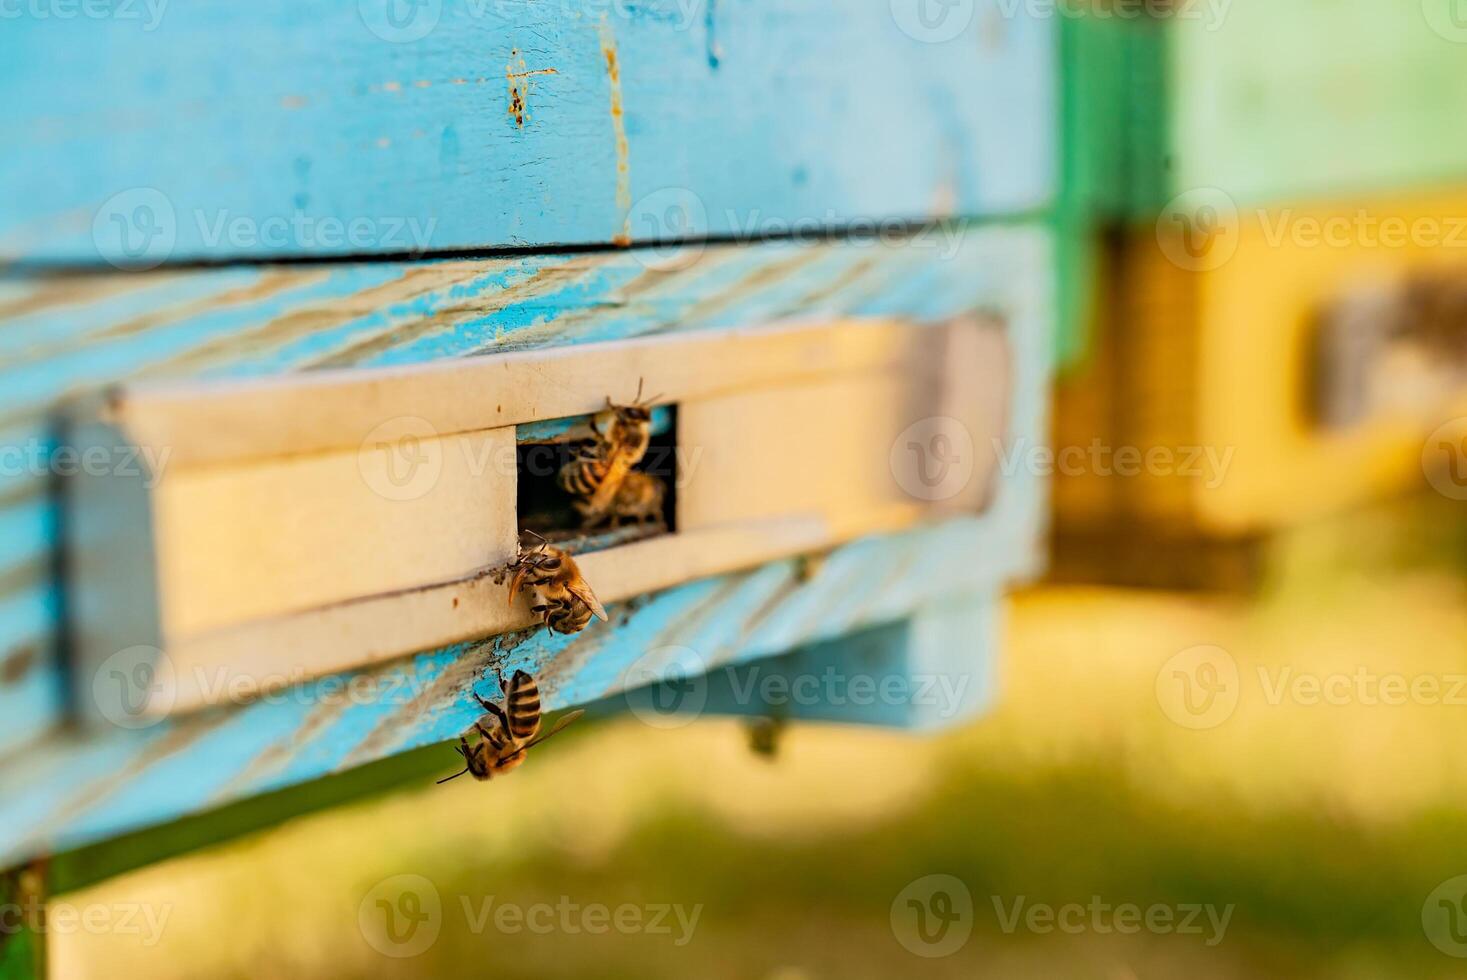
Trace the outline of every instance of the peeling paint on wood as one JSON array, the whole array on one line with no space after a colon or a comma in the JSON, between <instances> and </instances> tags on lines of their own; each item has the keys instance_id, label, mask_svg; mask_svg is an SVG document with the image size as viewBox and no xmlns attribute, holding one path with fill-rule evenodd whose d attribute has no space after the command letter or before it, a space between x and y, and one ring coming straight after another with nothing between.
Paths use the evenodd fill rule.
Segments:
<instances>
[{"instance_id":1,"label":"peeling paint on wood","mask_svg":"<svg viewBox=\"0 0 1467 980\"><path fill-rule=\"evenodd\" d=\"M630 188L630 153L625 124L620 65L614 33L610 24L604 19L599 27L601 49L606 65L610 103L610 113L615 144L616 188L616 206L623 215L621 232L612 238L614 244L625 246L631 244L630 227L630 209L632 204Z\"/></svg>"},{"instance_id":2,"label":"peeling paint on wood","mask_svg":"<svg viewBox=\"0 0 1467 980\"><path fill-rule=\"evenodd\" d=\"M1018 9L996 48L978 44L977 25L1008 0L981 0L969 35L945 44L923 44L901 32L887 3L854 0L689 5L683 0L640 0L610 13L626 150L607 123L607 57L600 42L605 1L416 4L414 17L438 11L426 36L396 40L376 35L366 21L383 0L313 6L305 45L297 0L174 3L151 31L119 18L9 19L0 35L0 147L0 260L83 263L144 253L162 259L335 255L603 243L626 234L627 205L666 188L684 188L705 204L710 234L733 235L754 222L921 218L945 177L938 147L954 139L965 166L953 213L973 217L1035 211L1052 200L1056 169L1056 28L1059 20ZM555 68L556 74L518 80L525 124L510 109L505 66L522 58L528 71ZM326 220L371 226L355 239L325 234ZM279 235L239 236L229 229L240 219L251 230L284 221ZM149 212L158 223L128 224Z\"/></svg>"},{"instance_id":3,"label":"peeling paint on wood","mask_svg":"<svg viewBox=\"0 0 1467 980\"><path fill-rule=\"evenodd\" d=\"M407 364L488 352L774 322L819 311L830 316L894 316L927 323L972 310L995 309L1009 320L1017 348L1013 434L1038 442L1044 429L1051 290L1048 234L1035 226L957 226L906 243L708 247L676 269L646 266L637 252L311 267L196 270L141 287L135 277L90 276L28 285L6 300L30 309L26 349L0 352L0 446L36 445L41 472L49 468L48 407L69 392L126 378L264 377L322 366ZM289 689L286 696L147 729L87 737L55 729L64 705L55 642L58 595L46 579L0 596L0 658L26 648L30 666L14 680L0 675L0 753L26 740L27 750L0 759L0 855L11 858L107 836L453 736L472 718L465 687L497 661L543 673L552 706L580 703L616 691L639 656L660 643L706 648L720 659L764 656L865 623L901 619L920 599L912 567L952 568L954 582L988 590L1035 563L1045 498L1038 481L1019 473L1004 488L990 513L961 534L936 532L859 543L840 550L799 584L795 562L693 584L610 609L614 621L575 639L531 634L423 654L358 675L379 694L363 703L328 708L338 677ZM56 536L44 478L33 475L0 481L0 569L45 562ZM113 313L136 325L119 333ZM406 715L400 692L416 691Z\"/></svg>"}]
</instances>

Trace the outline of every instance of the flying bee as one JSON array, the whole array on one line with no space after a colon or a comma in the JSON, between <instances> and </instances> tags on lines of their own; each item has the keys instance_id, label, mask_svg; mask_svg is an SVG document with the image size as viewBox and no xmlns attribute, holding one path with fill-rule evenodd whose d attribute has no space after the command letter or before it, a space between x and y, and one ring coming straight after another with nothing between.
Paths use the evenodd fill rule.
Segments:
<instances>
[{"instance_id":1,"label":"flying bee","mask_svg":"<svg viewBox=\"0 0 1467 980\"><path fill-rule=\"evenodd\" d=\"M642 398L643 382L639 381L636 401L630 405L616 405L607 398L607 407L593 416L591 424L592 438L590 445L562 466L557 478L562 489L579 499L575 507L589 527L604 521L610 513L617 493L628 474L645 457L651 439L651 409L659 396L646 400Z\"/></svg>"},{"instance_id":2,"label":"flying bee","mask_svg":"<svg viewBox=\"0 0 1467 980\"><path fill-rule=\"evenodd\" d=\"M613 527L619 527L623 521L635 521L639 526L648 523L661 523L665 519L663 515L666 486L662 479L651 474L640 471L632 471L627 474L613 500L606 518L610 519Z\"/></svg>"},{"instance_id":3,"label":"flying bee","mask_svg":"<svg viewBox=\"0 0 1467 980\"><path fill-rule=\"evenodd\" d=\"M584 713L580 708L562 716L551 730L543 735L538 735L541 725L541 700L537 682L526 671L517 671L507 686L501 673L498 680L506 702L502 708L474 693L475 698L487 713L472 725L480 737L476 743L470 745L465 732L455 749L466 763L463 770L437 782L441 784L468 773L481 782L512 770L524 762L529 749L553 736Z\"/></svg>"},{"instance_id":4,"label":"flying bee","mask_svg":"<svg viewBox=\"0 0 1467 980\"><path fill-rule=\"evenodd\" d=\"M584 629L593 615L605 621L609 618L570 554L551 546L544 537L533 532L525 532L539 539L540 544L532 550L521 545L509 591L510 604L521 591L528 590L531 594L531 609L551 630L564 634L574 634Z\"/></svg>"},{"instance_id":5,"label":"flying bee","mask_svg":"<svg viewBox=\"0 0 1467 980\"><path fill-rule=\"evenodd\" d=\"M750 750L756 755L771 761L777 757L788 723L784 718L771 716L752 719L745 723Z\"/></svg>"}]
</instances>

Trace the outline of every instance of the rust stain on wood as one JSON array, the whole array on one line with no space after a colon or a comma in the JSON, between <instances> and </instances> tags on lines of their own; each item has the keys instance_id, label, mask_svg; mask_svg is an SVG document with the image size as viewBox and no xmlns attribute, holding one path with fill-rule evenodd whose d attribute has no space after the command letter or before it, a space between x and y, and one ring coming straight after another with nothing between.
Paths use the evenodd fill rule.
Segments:
<instances>
[{"instance_id":1,"label":"rust stain on wood","mask_svg":"<svg viewBox=\"0 0 1467 980\"><path fill-rule=\"evenodd\" d=\"M616 151L616 205L623 215L621 232L613 236L612 243L623 247L631 243L630 228L631 193L630 188L629 146L626 133L618 51L613 31L607 22L602 21L599 30L602 51L606 61L610 92L610 108Z\"/></svg>"},{"instance_id":2,"label":"rust stain on wood","mask_svg":"<svg viewBox=\"0 0 1467 980\"><path fill-rule=\"evenodd\" d=\"M525 61L517 49L512 49L510 62L506 65L506 76L509 93L509 115L515 119L517 125L522 128L530 117L528 106L529 98L533 85L534 76L558 74L558 69L552 67L532 70L527 70Z\"/></svg>"}]
</instances>

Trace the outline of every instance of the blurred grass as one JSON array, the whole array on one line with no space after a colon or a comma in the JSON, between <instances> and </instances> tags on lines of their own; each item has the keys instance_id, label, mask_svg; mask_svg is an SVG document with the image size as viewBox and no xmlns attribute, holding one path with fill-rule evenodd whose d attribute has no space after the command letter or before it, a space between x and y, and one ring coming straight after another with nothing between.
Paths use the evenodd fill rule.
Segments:
<instances>
[{"instance_id":1,"label":"blurred grass","mask_svg":"<svg viewBox=\"0 0 1467 980\"><path fill-rule=\"evenodd\" d=\"M1037 588L1012 599L1001 706L991 717L934 740L853 728L795 727L773 764L749 755L739 726L717 719L666 732L621 719L547 746L511 780L426 786L309 817L237 843L140 871L70 897L75 902L147 901L172 908L162 944L146 949L133 936L56 937L57 976L418 977L870 977L1453 977L1467 970L1429 945L1421 928L1421 904L1440 881L1467 872L1467 708L1447 704L1405 706L1269 704L1255 670L1467 673L1467 610L1460 515L1424 499L1304 529L1273 543L1265 592L1252 600L1083 589ZM468 930L457 900L505 902L677 903L704 905L691 943L657 935L534 935ZM1003 934L991 898L1002 901L1236 905L1225 940L1210 948L1199 935ZM1238 662L1245 681L1237 712L1218 728L1195 732L1170 723L1155 700L1156 671L1173 653L1196 644L1222 645ZM423 956L395 961L373 951L357 929L357 906L378 881L401 872L427 876L442 895L446 915L442 936ZM895 941L888 913L905 884L933 872L959 876L975 896L975 936L950 959L918 960Z\"/></svg>"}]
</instances>

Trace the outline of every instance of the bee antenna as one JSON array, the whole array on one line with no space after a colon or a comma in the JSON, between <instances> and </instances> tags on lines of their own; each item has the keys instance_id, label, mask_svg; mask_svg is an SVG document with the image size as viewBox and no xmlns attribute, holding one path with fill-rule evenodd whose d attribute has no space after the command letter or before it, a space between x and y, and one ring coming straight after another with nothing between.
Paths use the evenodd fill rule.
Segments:
<instances>
[{"instance_id":1,"label":"bee antenna","mask_svg":"<svg viewBox=\"0 0 1467 980\"><path fill-rule=\"evenodd\" d=\"M435 781L437 786L457 778L469 772L467 766L465 769L451 776Z\"/></svg>"}]
</instances>

